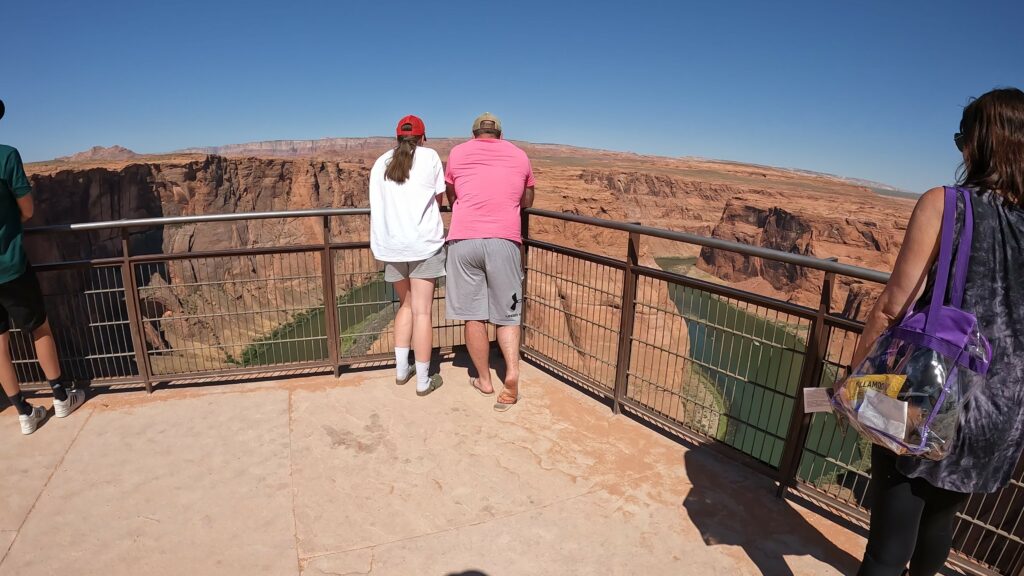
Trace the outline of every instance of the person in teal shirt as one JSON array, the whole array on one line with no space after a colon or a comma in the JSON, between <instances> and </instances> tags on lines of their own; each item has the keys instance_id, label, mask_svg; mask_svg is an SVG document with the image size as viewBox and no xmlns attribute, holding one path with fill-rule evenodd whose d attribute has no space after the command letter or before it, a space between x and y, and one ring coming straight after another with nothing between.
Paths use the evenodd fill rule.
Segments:
<instances>
[{"instance_id":1,"label":"person in teal shirt","mask_svg":"<svg viewBox=\"0 0 1024 576\"><path fill-rule=\"evenodd\" d=\"M23 247L23 222L32 218L34 211L32 189L24 170L20 155L15 148L0 143L0 382L8 398L17 411L22 434L32 434L46 418L48 411L41 406L31 406L23 396L13 362L10 344L10 333L12 323L25 332L31 333L40 365L53 391L55 416L66 417L84 402L85 395L83 390L69 390L64 386L54 338L47 318L40 286ZM5 112L4 103L0 99L0 120Z\"/></svg>"}]
</instances>

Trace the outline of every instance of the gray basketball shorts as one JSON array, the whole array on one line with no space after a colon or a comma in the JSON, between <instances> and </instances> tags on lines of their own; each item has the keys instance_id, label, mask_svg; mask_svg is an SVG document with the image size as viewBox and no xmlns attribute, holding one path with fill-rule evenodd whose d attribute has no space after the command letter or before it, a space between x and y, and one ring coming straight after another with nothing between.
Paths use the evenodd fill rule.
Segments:
<instances>
[{"instance_id":1,"label":"gray basketball shorts","mask_svg":"<svg viewBox=\"0 0 1024 576\"><path fill-rule=\"evenodd\" d=\"M424 260L407 262L384 262L384 279L388 282L397 282L408 278L425 279L434 279L445 275L445 263L446 257L445 248L443 247L432 256Z\"/></svg>"},{"instance_id":2,"label":"gray basketball shorts","mask_svg":"<svg viewBox=\"0 0 1024 576\"><path fill-rule=\"evenodd\" d=\"M446 315L447 319L488 321L497 325L520 325L523 306L522 297L523 272L519 245L509 240L490 238L453 241L448 246L446 289Z\"/></svg>"}]
</instances>

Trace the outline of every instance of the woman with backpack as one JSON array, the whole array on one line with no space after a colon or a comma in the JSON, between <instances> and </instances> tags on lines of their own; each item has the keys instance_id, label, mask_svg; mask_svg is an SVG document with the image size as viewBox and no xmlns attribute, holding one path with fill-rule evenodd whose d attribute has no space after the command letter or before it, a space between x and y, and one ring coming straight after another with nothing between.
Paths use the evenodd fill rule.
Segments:
<instances>
[{"instance_id":1,"label":"woman with backpack","mask_svg":"<svg viewBox=\"0 0 1024 576\"><path fill-rule=\"evenodd\" d=\"M962 407L958 430L946 457L936 460L897 455L879 445L872 446L873 493L870 532L859 576L933 576L943 567L951 547L956 513L972 493L993 493L1008 483L1024 448L1024 281L1020 268L1024 262L1024 92L1017 89L996 89L968 103L953 141L964 156L959 181L966 196L957 197L954 246L964 231L967 206L973 218L973 231L960 308L973 314L993 350L985 376L961 369L957 378L972 379L975 390ZM868 318L852 366L858 366L868 356L871 346L885 331L901 321L917 302L929 302L935 283L945 199L945 188L939 187L925 193L916 206L890 280ZM956 290L958 282L950 278L944 283Z\"/></svg>"},{"instance_id":2,"label":"woman with backpack","mask_svg":"<svg viewBox=\"0 0 1024 576\"><path fill-rule=\"evenodd\" d=\"M384 279L392 284L400 302L394 324L395 336L396 384L405 384L415 375L417 379L417 394L424 397L442 385L440 374L428 375L432 348L432 308L435 280L445 275L444 227L440 213L439 205L446 188L442 163L436 151L422 146L425 139L425 126L420 118L410 115L401 119L396 129L397 145L379 157L371 169L369 181L369 195L371 214L370 244L375 258L384 264ZM415 369L409 365L410 346L414 349Z\"/></svg>"}]
</instances>

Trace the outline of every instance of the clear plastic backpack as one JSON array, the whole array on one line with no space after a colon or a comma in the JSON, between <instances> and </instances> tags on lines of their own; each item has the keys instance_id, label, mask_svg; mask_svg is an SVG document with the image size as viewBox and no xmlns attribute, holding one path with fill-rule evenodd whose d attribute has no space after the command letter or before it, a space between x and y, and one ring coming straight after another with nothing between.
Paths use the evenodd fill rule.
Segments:
<instances>
[{"instance_id":1,"label":"clear plastic backpack","mask_svg":"<svg viewBox=\"0 0 1024 576\"><path fill-rule=\"evenodd\" d=\"M927 306L915 305L903 320L883 333L873 345L869 354L838 386L832 401L836 413L845 418L854 429L873 442L898 454L940 460L948 454L956 436L963 407L983 378L966 377L965 370L978 374L986 374L991 357L991 347L982 334L975 316L961 308L973 234L971 195L963 189L947 187L935 283L931 299ZM965 217L955 264L952 259L957 201L958 194L965 200ZM950 270L954 265L953 284L949 292L949 303L945 303Z\"/></svg>"}]
</instances>

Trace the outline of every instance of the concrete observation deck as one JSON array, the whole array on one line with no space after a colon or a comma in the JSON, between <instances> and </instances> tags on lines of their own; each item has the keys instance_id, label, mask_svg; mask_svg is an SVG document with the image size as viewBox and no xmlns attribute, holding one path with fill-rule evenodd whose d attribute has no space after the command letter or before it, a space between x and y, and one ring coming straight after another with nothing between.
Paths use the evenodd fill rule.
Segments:
<instances>
[{"instance_id":1,"label":"concrete observation deck","mask_svg":"<svg viewBox=\"0 0 1024 576\"><path fill-rule=\"evenodd\" d=\"M33 436L20 437L13 409L0 411L0 456L4 489L0 493L0 576L327 575L547 575L635 574L656 575L840 575L854 572L864 544L863 538L792 502L775 498L773 482L701 447L689 449L627 417L613 416L607 407L529 365L523 364L521 403L508 413L494 413L492 402L468 387L464 362L441 364L446 386L426 398L416 397L414 385L395 386L391 369L241 384L168 388L155 392L95 392L83 408L65 420L50 419Z\"/></svg>"}]
</instances>

